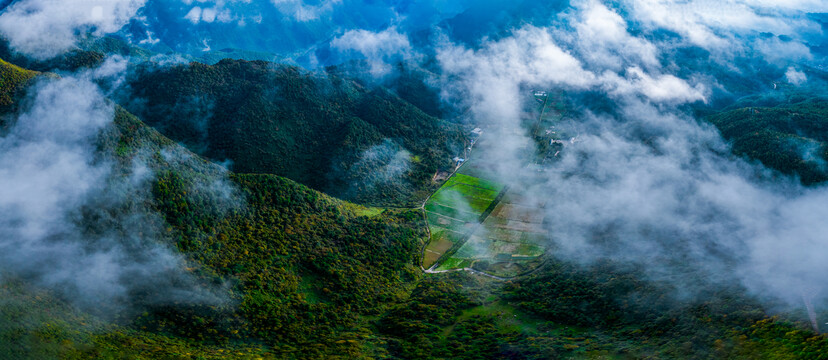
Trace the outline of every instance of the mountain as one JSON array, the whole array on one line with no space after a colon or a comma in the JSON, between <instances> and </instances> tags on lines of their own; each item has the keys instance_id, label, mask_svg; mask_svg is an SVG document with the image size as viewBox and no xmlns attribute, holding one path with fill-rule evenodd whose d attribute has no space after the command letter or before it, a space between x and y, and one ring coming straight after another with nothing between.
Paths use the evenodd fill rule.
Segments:
<instances>
[{"instance_id":1,"label":"mountain","mask_svg":"<svg viewBox=\"0 0 828 360\"><path fill-rule=\"evenodd\" d=\"M168 137L215 161L229 161L234 171L240 173L268 173L283 176L338 197L361 203L380 205L411 206L424 199L435 184L430 180L437 171L453 165L452 158L462 154L467 142L466 134L462 126L430 116L383 87L366 86L357 81L336 75L307 72L296 67L265 62L226 59L214 65L195 63L158 69L151 66L140 67L130 77L125 106Z\"/></svg>"}]
</instances>

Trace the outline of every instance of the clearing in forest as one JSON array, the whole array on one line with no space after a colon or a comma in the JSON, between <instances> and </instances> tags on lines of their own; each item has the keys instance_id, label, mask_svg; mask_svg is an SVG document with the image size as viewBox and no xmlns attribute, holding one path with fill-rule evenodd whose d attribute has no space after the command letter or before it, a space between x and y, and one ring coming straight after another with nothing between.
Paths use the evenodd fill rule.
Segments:
<instances>
[{"instance_id":1,"label":"clearing in forest","mask_svg":"<svg viewBox=\"0 0 828 360\"><path fill-rule=\"evenodd\" d=\"M541 264L549 240L549 234L545 223L546 205L534 194L527 192L519 186L511 187L488 180L494 178L492 171L498 166L485 156L468 157L459 169L424 205L432 236L424 254L423 267L439 271L470 268L500 277L513 277L533 270ZM569 141L574 139L561 124L564 112L563 103L552 99L560 96L546 92L534 92L540 106L537 117L528 119L520 131L526 130L536 142L536 148L527 148L525 171L541 171L545 163L552 161ZM476 140L485 150L488 140L485 135Z\"/></svg>"}]
</instances>

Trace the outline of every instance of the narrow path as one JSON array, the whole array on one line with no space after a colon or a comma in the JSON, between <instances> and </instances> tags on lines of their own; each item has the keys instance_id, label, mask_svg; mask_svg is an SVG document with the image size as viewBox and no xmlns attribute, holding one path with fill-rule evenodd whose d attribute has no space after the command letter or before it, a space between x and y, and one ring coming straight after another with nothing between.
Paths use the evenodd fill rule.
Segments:
<instances>
[{"instance_id":1,"label":"narrow path","mask_svg":"<svg viewBox=\"0 0 828 360\"><path fill-rule=\"evenodd\" d=\"M491 278L502 281L507 281L512 279L510 278L500 277L496 276L470 268L465 268L445 270L440 270L424 269L421 267L425 273L434 274L453 272L460 271L466 271L474 274Z\"/></svg>"},{"instance_id":2,"label":"narrow path","mask_svg":"<svg viewBox=\"0 0 828 360\"><path fill-rule=\"evenodd\" d=\"M423 216L425 223L428 241L424 242L421 253L422 253L421 258L424 258L427 247L429 245L432 236L428 222L428 212L425 208L426 204L430 199L439 189L439 187L436 191L428 196L419 207ZM434 270L440 263L435 263L428 269L423 268L421 261L420 267L423 272L432 274L437 273L441 273L453 271L465 271L500 280L508 280L506 279L491 275L469 268L458 269L438 271ZM468 148L464 149L464 156L466 160L454 169L450 175L446 179L446 181L457 174L460 169L468 163L474 146L477 141L473 141ZM479 141L479 136L477 140Z\"/></svg>"}]
</instances>

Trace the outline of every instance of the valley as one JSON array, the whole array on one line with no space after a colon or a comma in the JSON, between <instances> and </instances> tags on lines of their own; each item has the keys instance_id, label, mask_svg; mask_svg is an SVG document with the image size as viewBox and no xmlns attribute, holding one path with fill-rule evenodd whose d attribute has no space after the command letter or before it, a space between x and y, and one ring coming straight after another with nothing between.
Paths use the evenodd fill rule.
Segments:
<instances>
[{"instance_id":1,"label":"valley","mask_svg":"<svg viewBox=\"0 0 828 360\"><path fill-rule=\"evenodd\" d=\"M778 3L735 1L713 8L696 1L629 1L513 2L118 0L106 1L0 0L0 360L427 359L441 360L554 359L828 359L828 288L824 281L828 205L828 74L825 70L828 8L816 2Z\"/></svg>"}]
</instances>

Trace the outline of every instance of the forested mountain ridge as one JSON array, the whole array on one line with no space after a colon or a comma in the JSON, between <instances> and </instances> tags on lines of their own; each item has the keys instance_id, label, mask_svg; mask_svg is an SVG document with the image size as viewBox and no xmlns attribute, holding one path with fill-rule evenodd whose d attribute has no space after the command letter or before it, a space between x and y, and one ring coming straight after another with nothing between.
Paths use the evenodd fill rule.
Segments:
<instances>
[{"instance_id":1,"label":"forested mountain ridge","mask_svg":"<svg viewBox=\"0 0 828 360\"><path fill-rule=\"evenodd\" d=\"M795 101L778 104L762 104L726 110L706 117L706 119L717 127L724 138L731 142L734 154L761 161L764 165L786 174L798 176L803 184L808 185L823 183L828 179L828 145L828 100L820 98L801 98Z\"/></svg>"},{"instance_id":2,"label":"forested mountain ridge","mask_svg":"<svg viewBox=\"0 0 828 360\"><path fill-rule=\"evenodd\" d=\"M332 74L315 74L290 66L259 61L227 60L211 65L193 63L157 69L150 66L139 68L129 79L130 101L123 102L126 107L166 135L198 153L216 161L230 161L234 170L240 173L270 173L284 176L338 197L367 204L409 206L425 198L434 185L430 179L437 170L450 167L454 157L462 154L467 142L464 129L459 125L432 117L382 87L366 87L355 81Z\"/></svg>"}]
</instances>

